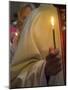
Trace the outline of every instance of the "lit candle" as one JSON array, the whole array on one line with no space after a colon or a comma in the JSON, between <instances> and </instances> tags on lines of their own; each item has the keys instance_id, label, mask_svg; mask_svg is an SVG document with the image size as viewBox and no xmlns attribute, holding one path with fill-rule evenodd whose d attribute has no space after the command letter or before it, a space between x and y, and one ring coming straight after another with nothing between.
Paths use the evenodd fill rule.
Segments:
<instances>
[{"instance_id":1,"label":"lit candle","mask_svg":"<svg viewBox=\"0 0 68 90\"><path fill-rule=\"evenodd\" d=\"M54 24L54 17L52 15L51 20L51 22L53 34L53 38L54 48L56 48L55 36Z\"/></svg>"}]
</instances>

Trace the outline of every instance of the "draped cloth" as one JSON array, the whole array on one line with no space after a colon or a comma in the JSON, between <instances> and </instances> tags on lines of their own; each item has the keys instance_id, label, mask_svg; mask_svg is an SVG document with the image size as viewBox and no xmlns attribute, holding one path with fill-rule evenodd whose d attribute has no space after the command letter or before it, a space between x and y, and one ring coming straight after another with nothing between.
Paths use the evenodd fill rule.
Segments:
<instances>
[{"instance_id":1,"label":"draped cloth","mask_svg":"<svg viewBox=\"0 0 68 90\"><path fill-rule=\"evenodd\" d=\"M29 17L27 19L25 24L24 25L23 31L20 38L19 42L18 47L14 56L12 60L12 65L10 65L10 72L12 83L16 78L20 78L22 82L20 86L21 87L26 87L43 86L47 86L47 83L45 73L46 75L45 71L46 61L46 57L48 54L49 48L54 46L53 43L52 28L50 20L51 16L54 16L55 20L55 24L56 40L56 47L59 48L60 52L61 52L60 36L59 27L58 15L57 10L54 6L50 5L45 5L47 6L41 6L33 11ZM63 75L63 71L60 71L57 75L53 76L51 76L49 81L49 85L64 85Z\"/></svg>"}]
</instances>

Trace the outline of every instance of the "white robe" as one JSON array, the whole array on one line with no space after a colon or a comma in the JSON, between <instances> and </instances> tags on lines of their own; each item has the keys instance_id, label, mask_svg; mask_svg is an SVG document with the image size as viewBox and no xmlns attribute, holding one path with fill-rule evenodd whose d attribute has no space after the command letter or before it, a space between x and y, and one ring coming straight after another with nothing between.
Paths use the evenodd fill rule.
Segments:
<instances>
[{"instance_id":1,"label":"white robe","mask_svg":"<svg viewBox=\"0 0 68 90\"><path fill-rule=\"evenodd\" d=\"M10 67L11 73L11 77L14 81L15 78L19 78L23 81L22 82L20 86L21 87L26 87L43 86L47 86L47 82L46 79L45 74L44 70L45 72L46 59L47 53L48 55L49 47L55 46L53 45L52 34L52 33L50 21L50 17L53 15L55 19L55 24L56 40L56 47L59 48L60 52L61 52L60 36L58 19L58 15L57 10L54 6L50 5L47 5L45 6L40 7L33 11L31 15L29 16L25 25L24 24L23 32L22 32L18 46L18 47L12 61L12 65ZM63 72L64 71L60 71L57 75L53 76L50 77L49 84L50 86L57 85L64 85Z\"/></svg>"}]
</instances>

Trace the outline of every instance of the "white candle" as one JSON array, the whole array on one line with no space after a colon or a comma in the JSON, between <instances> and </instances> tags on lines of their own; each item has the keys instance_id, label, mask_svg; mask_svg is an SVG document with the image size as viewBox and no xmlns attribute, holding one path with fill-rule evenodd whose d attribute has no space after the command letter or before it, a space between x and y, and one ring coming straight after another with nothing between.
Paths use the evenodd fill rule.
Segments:
<instances>
[{"instance_id":1,"label":"white candle","mask_svg":"<svg viewBox=\"0 0 68 90\"><path fill-rule=\"evenodd\" d=\"M55 36L55 32L54 25L54 17L52 15L51 20L51 22L53 34L53 38L54 48L56 48Z\"/></svg>"}]
</instances>

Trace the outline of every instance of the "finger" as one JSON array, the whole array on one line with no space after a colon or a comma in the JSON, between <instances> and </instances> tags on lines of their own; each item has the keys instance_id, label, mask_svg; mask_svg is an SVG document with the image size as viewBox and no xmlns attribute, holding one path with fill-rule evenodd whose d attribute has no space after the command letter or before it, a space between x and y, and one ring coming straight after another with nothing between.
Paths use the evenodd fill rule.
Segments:
<instances>
[{"instance_id":1,"label":"finger","mask_svg":"<svg viewBox=\"0 0 68 90\"><path fill-rule=\"evenodd\" d=\"M61 58L54 57L53 59L48 61L49 63L53 63L54 61L54 63L59 62L57 63L61 62Z\"/></svg>"},{"instance_id":2,"label":"finger","mask_svg":"<svg viewBox=\"0 0 68 90\"><path fill-rule=\"evenodd\" d=\"M56 60L55 60L47 62L46 63L49 67L51 66L55 67L54 66L58 64L63 64L60 62L62 61L58 59Z\"/></svg>"},{"instance_id":3,"label":"finger","mask_svg":"<svg viewBox=\"0 0 68 90\"><path fill-rule=\"evenodd\" d=\"M49 52L50 54L59 53L59 49L58 48L56 49L53 48L49 49Z\"/></svg>"},{"instance_id":4,"label":"finger","mask_svg":"<svg viewBox=\"0 0 68 90\"><path fill-rule=\"evenodd\" d=\"M50 54L46 57L47 60L55 57L58 56L59 53L57 52L53 54L52 53L48 53Z\"/></svg>"},{"instance_id":5,"label":"finger","mask_svg":"<svg viewBox=\"0 0 68 90\"><path fill-rule=\"evenodd\" d=\"M46 59L48 60L45 62L50 63L56 62L60 61L61 63L61 58L57 56L55 57L49 57L51 58L47 57Z\"/></svg>"}]
</instances>

